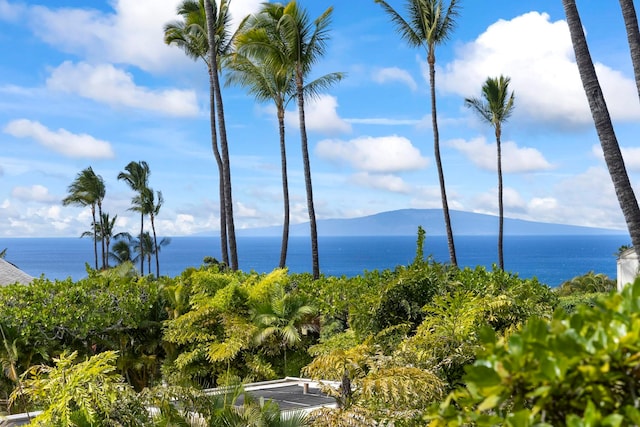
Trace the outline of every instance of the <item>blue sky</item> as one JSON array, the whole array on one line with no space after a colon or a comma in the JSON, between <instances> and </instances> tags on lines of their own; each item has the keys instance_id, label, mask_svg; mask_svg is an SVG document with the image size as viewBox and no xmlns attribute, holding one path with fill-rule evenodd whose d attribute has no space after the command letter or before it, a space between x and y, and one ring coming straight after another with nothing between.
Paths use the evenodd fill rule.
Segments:
<instances>
[{"instance_id":1,"label":"blue sky","mask_svg":"<svg viewBox=\"0 0 640 427\"><path fill-rule=\"evenodd\" d=\"M78 236L90 226L90 211L60 204L77 172L91 165L107 184L105 210L118 217L118 231L137 231L138 217L127 210L133 193L116 176L130 160L146 160L151 167L150 186L163 192L165 203L158 218L158 233L165 236L218 232L217 172L210 144L208 116L208 79L203 64L189 60L178 48L163 45L163 24L174 19L178 0L114 0L110 1L50 0L39 2L0 0L0 237ZM495 143L492 129L482 123L464 106L464 97L479 96L481 85L488 76L508 75L516 97L515 113L503 128L503 157L505 217L600 227L625 228L581 86L560 1L493 0L488 8L485 2L464 0L456 29L447 43L438 47L436 81L442 158L451 209L497 214ZM441 208L430 121L430 103L425 51L405 46L379 5L370 0L298 0L314 17L334 4L331 38L325 58L315 67L314 76L339 70L348 74L343 81L308 104L307 121L317 218L357 217L398 208ZM257 103L241 88L228 87L224 95L230 150L236 228L281 224L282 212L279 149L274 107ZM611 2L580 2L579 6L591 50L635 191L640 178L640 144L637 139L640 109L619 5ZM308 222L296 111L293 104L288 109L287 139L293 222ZM236 19L258 9L260 0L232 0L232 11ZM405 1L389 0L400 11Z\"/></svg>"}]
</instances>

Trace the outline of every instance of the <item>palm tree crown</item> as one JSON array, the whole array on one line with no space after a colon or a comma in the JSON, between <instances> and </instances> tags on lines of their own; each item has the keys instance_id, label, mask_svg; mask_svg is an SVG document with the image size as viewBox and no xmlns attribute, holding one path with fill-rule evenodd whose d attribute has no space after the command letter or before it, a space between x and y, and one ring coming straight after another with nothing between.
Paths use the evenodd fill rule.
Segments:
<instances>
[{"instance_id":1,"label":"palm tree crown","mask_svg":"<svg viewBox=\"0 0 640 427\"><path fill-rule=\"evenodd\" d=\"M403 18L399 13L384 0L373 0L380 4L390 17L402 39L406 40L410 46L426 48L429 73L434 152L438 175L444 217L451 263L457 266L457 260L450 217L443 169L440 152L439 134L437 118L435 82L435 46L442 43L448 39L455 26L455 20L458 15L460 6L458 0L450 0L446 2L442 0L406 0L406 11L408 19Z\"/></svg>"},{"instance_id":2,"label":"palm tree crown","mask_svg":"<svg viewBox=\"0 0 640 427\"><path fill-rule=\"evenodd\" d=\"M494 128L496 141L497 153L498 193L499 226L498 245L498 264L500 269L504 270L503 243L504 214L503 199L502 158L501 144L502 124L509 118L513 111L515 96L513 92L509 93L509 89L510 77L501 76L497 78L488 77L482 87L482 99L474 98L465 98L465 105L477 112L480 118L484 121L488 123Z\"/></svg>"},{"instance_id":3,"label":"palm tree crown","mask_svg":"<svg viewBox=\"0 0 640 427\"><path fill-rule=\"evenodd\" d=\"M94 247L95 269L98 270L98 255L97 248L99 224L96 219L96 207L97 209L98 219L102 220L102 205L106 192L106 187L103 178L95 173L91 166L78 173L75 179L69 186L67 190L69 194L62 201L63 206L72 205L84 207L90 206L92 215L92 227L94 242ZM104 242L102 240L102 255L103 267L106 262L106 256Z\"/></svg>"},{"instance_id":4,"label":"palm tree crown","mask_svg":"<svg viewBox=\"0 0 640 427\"><path fill-rule=\"evenodd\" d=\"M141 222L140 231L141 237L144 232L144 216L149 213L145 210L147 206L144 202L144 195L148 190L148 180L150 173L150 169L148 165L145 161L132 161L125 166L125 172L120 172L117 177L118 180L123 180L131 189L137 193L132 199L132 206L130 209L140 213ZM142 239L139 241L140 263L140 274L144 275L144 249Z\"/></svg>"}]
</instances>

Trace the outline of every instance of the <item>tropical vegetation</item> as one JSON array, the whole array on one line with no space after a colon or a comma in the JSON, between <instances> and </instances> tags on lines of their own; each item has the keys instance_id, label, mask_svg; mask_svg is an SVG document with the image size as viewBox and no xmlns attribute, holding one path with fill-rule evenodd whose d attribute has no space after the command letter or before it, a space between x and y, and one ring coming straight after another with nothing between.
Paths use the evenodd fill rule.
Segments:
<instances>
[{"instance_id":1,"label":"tropical vegetation","mask_svg":"<svg viewBox=\"0 0 640 427\"><path fill-rule=\"evenodd\" d=\"M88 269L88 277L77 282L37 279L30 285L11 285L0 289L2 345L0 351L4 375L0 381L0 397L10 402L8 412L41 409L38 421L56 425L157 425L160 416L185 421L186 407L210 420L243 419L234 425L250 425L245 416L280 418L280 411L269 403L253 401L247 393L245 407L234 397L214 404L201 390L213 387L235 387L243 383L302 375L326 384L325 392L335 397L338 407L308 414L293 425L423 425L427 423L460 423L523 416L515 410L522 405L531 421L542 415L524 402L539 398L549 420L582 418L593 412L588 402L606 391L595 388L599 363L607 359L612 373L602 372L608 385L627 377L627 382L606 393L612 405L596 408L597 416L635 417L629 406L633 375L617 376L616 370L634 369L632 350L620 346L636 342L632 335L621 339L622 332L635 333L636 304L640 303L640 282L621 295L593 284L593 272L555 290L533 279L523 279L497 268L460 268L424 257L424 230L419 230L415 260L411 264L384 271L370 271L354 277L325 277L315 280L311 274L291 274L281 268L265 274L226 270L213 263L188 269L175 278L138 275L131 263L103 271ZM481 383L488 369L511 369L522 377L523 388L511 384ZM584 359L590 340L612 339L611 345L598 344L588 363L596 367L577 376L571 364ZM573 410L569 398L558 398L569 389L578 389L582 380L588 393ZM539 367L529 373L522 363L556 359L559 368ZM556 378L559 394L544 387L548 368L563 375ZM497 371L485 381L507 381L507 371ZM162 408L152 419L145 407ZM184 407L167 404L172 399L180 399ZM568 346L565 336L576 342ZM588 294L582 303L575 299Z\"/></svg>"},{"instance_id":2,"label":"tropical vegetation","mask_svg":"<svg viewBox=\"0 0 640 427\"><path fill-rule=\"evenodd\" d=\"M94 244L95 269L105 270L109 268L109 262L113 261L118 265L128 262L139 261L141 275L144 275L144 266L147 261L147 272L151 275L151 260L155 256L155 265L156 277L160 276L159 252L162 247L170 244L170 238L164 237L158 242L155 221L164 202L161 191L155 192L149 185L150 167L145 161L132 161L125 166L125 171L118 173L118 179L123 181L136 193L132 198L129 210L140 213L140 233L134 239L129 232L115 232L117 221L117 215L111 217L109 213L103 211L102 207L106 192L104 181L101 176L95 174L91 167L82 170L68 188L68 196L63 199L63 205L74 205L91 208L92 220L91 229L82 233L81 237L92 237ZM144 222L146 216L150 219L152 235L144 230ZM98 241L101 247L101 265L98 264Z\"/></svg>"},{"instance_id":3,"label":"tropical vegetation","mask_svg":"<svg viewBox=\"0 0 640 427\"><path fill-rule=\"evenodd\" d=\"M304 116L305 96L343 77L339 72L308 83L309 71L325 51L331 7L313 22L296 2L265 4L259 14L244 21L235 37L228 33L228 1L184 1L178 12L184 20L166 25L164 39L207 63L210 78L212 143L219 162L223 263L207 258L200 268L188 268L175 278L160 276L158 253L167 240L158 240L154 224L163 202L162 194L149 187L150 168L144 161L130 162L117 177L132 189L131 210L140 214L140 232L136 237L113 232L117 217L101 211L106 192L102 178L89 167L78 173L62 203L91 209L94 267L87 266L87 277L78 281L37 278L31 284L0 287L0 361L2 365L0 392L7 413L39 411L30 425L70 426L153 425L271 426L282 425L344 426L493 425L528 426L616 426L640 424L638 392L640 383L640 279L618 292L609 278L590 272L570 280L556 288L504 271L502 261L492 269L457 267L439 152L435 91L435 46L448 39L460 6L455 0L407 0L408 21L383 0L377 0L410 44L427 48L434 141L451 261L440 264L424 254L425 231L419 228L414 261L393 269L368 271L354 277L327 277L320 274L311 180ZM267 274L240 271L237 264L228 153L219 76L223 65L229 69L230 82L245 85L258 99L274 101L278 109L288 99L297 99L312 242L313 272L295 275L280 267ZM605 155L635 247L640 244L637 209L584 38L574 0L563 0L581 75ZM300 375L316 380L336 402L336 407L285 417L274 403L254 400L241 384ZM508 93L509 79L488 79L482 91L487 104L471 98L466 101L495 129L501 189L500 127L513 108L513 95ZM620 1L626 21L634 23L633 3ZM284 136L281 132L284 190L286 186ZM637 32L628 27L632 53ZM149 273L155 256L156 276ZM148 217L151 233L143 227ZM219 393L203 392L215 386ZM110 269L108 259L119 264Z\"/></svg>"}]
</instances>

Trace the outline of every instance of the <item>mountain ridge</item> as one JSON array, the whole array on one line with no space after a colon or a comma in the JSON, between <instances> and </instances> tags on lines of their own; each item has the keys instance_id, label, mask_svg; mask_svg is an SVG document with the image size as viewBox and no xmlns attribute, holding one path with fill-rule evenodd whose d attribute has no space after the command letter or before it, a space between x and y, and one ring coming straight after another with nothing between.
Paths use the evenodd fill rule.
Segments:
<instances>
[{"instance_id":1,"label":"mountain ridge","mask_svg":"<svg viewBox=\"0 0 640 427\"><path fill-rule=\"evenodd\" d=\"M446 235L446 231L442 209L401 209L392 211L387 211L361 217L336 219L317 219L318 236L334 236L399 236L416 235L418 226L423 226L428 236L435 236ZM540 222L510 218L504 217L504 235L589 235L626 234L625 230L581 226ZM455 210L450 210L451 223L454 235L469 236L497 235L499 216ZM236 230L238 236L248 236L263 237L280 236L282 232L282 226L271 226ZM290 236L307 236L309 232L309 222L290 225Z\"/></svg>"}]
</instances>

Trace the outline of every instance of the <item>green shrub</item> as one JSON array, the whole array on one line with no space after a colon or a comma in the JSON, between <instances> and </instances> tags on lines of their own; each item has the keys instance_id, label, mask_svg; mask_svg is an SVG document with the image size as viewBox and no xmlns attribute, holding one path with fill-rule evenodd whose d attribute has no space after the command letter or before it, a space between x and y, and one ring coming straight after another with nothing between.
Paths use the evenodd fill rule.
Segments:
<instances>
[{"instance_id":1,"label":"green shrub","mask_svg":"<svg viewBox=\"0 0 640 427\"><path fill-rule=\"evenodd\" d=\"M483 347L476 362L468 368L464 379L467 386L454 392L430 415L431 425L440 426L479 425L546 426L569 425L575 426L624 425L640 425L640 412L637 408L640 377L640 280L620 293L612 292L607 298L595 300L593 308L582 304L570 315L559 309L550 320L531 318L519 332L501 340L490 328L485 328L481 336Z\"/></svg>"}]
</instances>

